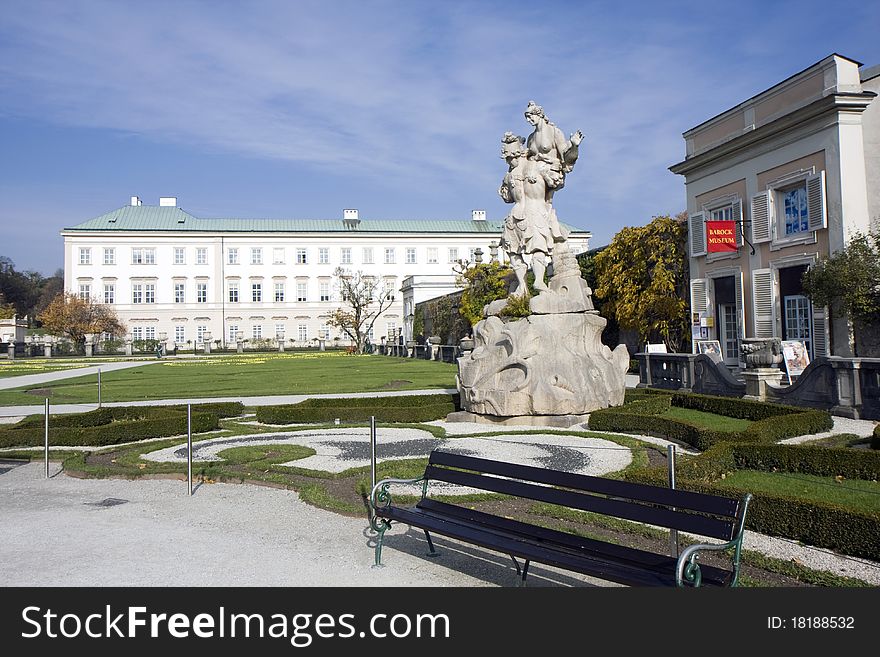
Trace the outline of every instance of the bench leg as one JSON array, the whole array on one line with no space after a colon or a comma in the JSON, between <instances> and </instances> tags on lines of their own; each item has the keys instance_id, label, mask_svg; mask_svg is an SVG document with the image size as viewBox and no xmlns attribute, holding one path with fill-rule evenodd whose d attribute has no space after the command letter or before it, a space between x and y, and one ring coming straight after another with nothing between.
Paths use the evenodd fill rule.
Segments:
<instances>
[{"instance_id":1,"label":"bench leg","mask_svg":"<svg viewBox=\"0 0 880 657\"><path fill-rule=\"evenodd\" d=\"M525 586L528 570L530 564L530 560L526 560L523 567L522 571L521 582L521 586Z\"/></svg>"},{"instance_id":2,"label":"bench leg","mask_svg":"<svg viewBox=\"0 0 880 657\"><path fill-rule=\"evenodd\" d=\"M517 575L517 576L521 576L521 569L519 564L516 559L513 555L509 555L511 558L513 562L516 569Z\"/></svg>"},{"instance_id":3,"label":"bench leg","mask_svg":"<svg viewBox=\"0 0 880 657\"><path fill-rule=\"evenodd\" d=\"M428 531L424 530L427 541L429 547L429 551L426 556L431 557L437 557L441 554L435 549L431 537Z\"/></svg>"},{"instance_id":4,"label":"bench leg","mask_svg":"<svg viewBox=\"0 0 880 657\"><path fill-rule=\"evenodd\" d=\"M518 586L524 586L528 572L528 569L530 564L530 560L525 560L524 565L522 569L516 559L513 555L509 555L511 558L515 566L517 574L521 578Z\"/></svg>"},{"instance_id":5,"label":"bench leg","mask_svg":"<svg viewBox=\"0 0 880 657\"><path fill-rule=\"evenodd\" d=\"M384 566L381 562L381 556L384 534L388 527L385 523L381 523L377 530L375 553L375 562L372 568L381 568Z\"/></svg>"}]
</instances>

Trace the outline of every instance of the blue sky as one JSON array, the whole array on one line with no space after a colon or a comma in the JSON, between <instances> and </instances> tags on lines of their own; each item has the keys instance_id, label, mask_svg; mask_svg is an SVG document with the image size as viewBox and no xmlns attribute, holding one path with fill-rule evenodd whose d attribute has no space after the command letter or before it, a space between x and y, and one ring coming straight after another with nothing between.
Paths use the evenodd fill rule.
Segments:
<instances>
[{"instance_id":1,"label":"blue sky","mask_svg":"<svg viewBox=\"0 0 880 657\"><path fill-rule=\"evenodd\" d=\"M59 230L126 204L132 194L157 205L159 196L177 196L183 209L205 217L341 218L342 208L358 208L362 218L468 218L472 209L486 209L489 219L500 220L508 209L495 192L506 169L499 155L503 132L529 133L521 112L532 98L566 134L580 128L586 135L578 165L554 200L560 219L594 233L594 245L606 244L620 228L685 209L684 182L666 168L684 157L682 132L835 52L871 65L880 63L880 2L734 2L383 2L301 1L275 2L138 2L1 0L0 29L0 254L13 258L17 267L50 273L64 262Z\"/></svg>"}]
</instances>

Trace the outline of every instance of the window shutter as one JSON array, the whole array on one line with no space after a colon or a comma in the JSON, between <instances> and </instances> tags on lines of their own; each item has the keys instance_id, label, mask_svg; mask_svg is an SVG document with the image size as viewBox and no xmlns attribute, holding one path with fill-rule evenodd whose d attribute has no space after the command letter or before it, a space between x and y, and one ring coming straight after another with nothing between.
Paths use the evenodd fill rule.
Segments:
<instances>
[{"instance_id":1,"label":"window shutter","mask_svg":"<svg viewBox=\"0 0 880 657\"><path fill-rule=\"evenodd\" d=\"M772 236L771 222L772 218L772 194L768 190L757 194L752 197L751 204L751 222L752 242L755 243L767 242L771 240Z\"/></svg>"},{"instance_id":2,"label":"window shutter","mask_svg":"<svg viewBox=\"0 0 880 657\"><path fill-rule=\"evenodd\" d=\"M737 335L739 339L745 338L744 325L744 311L743 288L743 274L741 270L734 275L735 285L735 297L737 329Z\"/></svg>"},{"instance_id":3,"label":"window shutter","mask_svg":"<svg viewBox=\"0 0 880 657\"><path fill-rule=\"evenodd\" d=\"M774 318L773 287L773 274L771 269L753 270L752 275L753 298L755 329L755 337L760 338L773 337L775 325Z\"/></svg>"},{"instance_id":4,"label":"window shutter","mask_svg":"<svg viewBox=\"0 0 880 657\"><path fill-rule=\"evenodd\" d=\"M707 279L695 279L691 281L691 308L693 313L703 313L707 311L708 307L708 290Z\"/></svg>"},{"instance_id":5,"label":"window shutter","mask_svg":"<svg viewBox=\"0 0 880 657\"><path fill-rule=\"evenodd\" d=\"M813 306L813 346L814 358L826 356L830 356L829 339L828 313L826 307Z\"/></svg>"},{"instance_id":6,"label":"window shutter","mask_svg":"<svg viewBox=\"0 0 880 657\"><path fill-rule=\"evenodd\" d=\"M689 236L691 252L691 257L706 255L706 244L705 229L704 212L700 212L689 215Z\"/></svg>"},{"instance_id":7,"label":"window shutter","mask_svg":"<svg viewBox=\"0 0 880 657\"><path fill-rule=\"evenodd\" d=\"M807 178L806 183L808 214L809 231L814 231L827 228L826 198L825 185L825 171L820 172Z\"/></svg>"},{"instance_id":8,"label":"window shutter","mask_svg":"<svg viewBox=\"0 0 880 657\"><path fill-rule=\"evenodd\" d=\"M742 213L742 203L741 199L737 199L732 204L732 219L735 223L735 233L737 246L742 246L744 243L743 236Z\"/></svg>"}]
</instances>

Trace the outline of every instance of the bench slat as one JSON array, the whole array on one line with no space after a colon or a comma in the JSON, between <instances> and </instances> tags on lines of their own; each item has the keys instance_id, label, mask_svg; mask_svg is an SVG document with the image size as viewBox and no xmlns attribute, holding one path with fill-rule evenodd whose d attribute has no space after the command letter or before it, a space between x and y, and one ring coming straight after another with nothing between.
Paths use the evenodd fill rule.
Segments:
<instances>
[{"instance_id":1,"label":"bench slat","mask_svg":"<svg viewBox=\"0 0 880 657\"><path fill-rule=\"evenodd\" d=\"M597 577L609 581L638 586L674 585L674 571L671 567L659 572L640 565L623 563L601 554L577 554L569 551L546 547L505 534L499 531L491 531L462 522L421 512L417 509L405 509L397 507L388 507L383 510L382 516L413 526L507 554ZM728 581L729 573L713 568L705 568L702 586L724 586Z\"/></svg>"},{"instance_id":2,"label":"bench slat","mask_svg":"<svg viewBox=\"0 0 880 657\"><path fill-rule=\"evenodd\" d=\"M430 479L558 505L664 527L729 541L733 537L734 525L729 521L631 502L606 498L574 491L561 490L543 485L539 485L445 468L428 464L424 475Z\"/></svg>"},{"instance_id":3,"label":"bench slat","mask_svg":"<svg viewBox=\"0 0 880 657\"><path fill-rule=\"evenodd\" d=\"M620 561L627 562L650 568L667 567L675 567L676 560L670 556L649 552L585 537L570 533L530 524L435 500L425 499L418 503L417 508L426 512L468 523L477 526L481 526L519 536L523 539L538 543L545 542L578 551L589 551L606 555Z\"/></svg>"},{"instance_id":4,"label":"bench slat","mask_svg":"<svg viewBox=\"0 0 880 657\"><path fill-rule=\"evenodd\" d=\"M692 492L571 473L491 460L435 450L430 455L429 464L475 471L500 476L530 481L647 502L652 502L683 509L732 518L737 516L740 500Z\"/></svg>"}]
</instances>

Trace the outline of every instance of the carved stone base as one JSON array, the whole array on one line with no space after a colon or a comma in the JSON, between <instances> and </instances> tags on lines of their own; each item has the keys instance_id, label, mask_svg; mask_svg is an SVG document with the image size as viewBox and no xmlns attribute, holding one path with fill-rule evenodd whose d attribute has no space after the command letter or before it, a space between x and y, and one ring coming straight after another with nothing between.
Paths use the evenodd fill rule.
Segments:
<instances>
[{"instance_id":1,"label":"carved stone base","mask_svg":"<svg viewBox=\"0 0 880 657\"><path fill-rule=\"evenodd\" d=\"M548 415L498 416L473 413L466 411L457 411L447 415L446 422L474 422L483 424L507 426L518 425L524 425L542 427L569 428L587 422L590 414Z\"/></svg>"},{"instance_id":2,"label":"carved stone base","mask_svg":"<svg viewBox=\"0 0 880 657\"><path fill-rule=\"evenodd\" d=\"M485 416L506 417L583 415L595 410L623 404L629 357L626 346L620 345L612 352L600 339L607 320L593 313L570 313L551 315L532 315L516 321L490 317L478 323L474 328L475 349L458 359L460 392L462 408L472 413Z\"/></svg>"},{"instance_id":3,"label":"carved stone base","mask_svg":"<svg viewBox=\"0 0 880 657\"><path fill-rule=\"evenodd\" d=\"M767 401L767 388L767 384L779 385L783 376L783 372L775 368L753 368L744 370L742 373L746 386L746 393L743 398L747 399L761 401Z\"/></svg>"}]
</instances>

